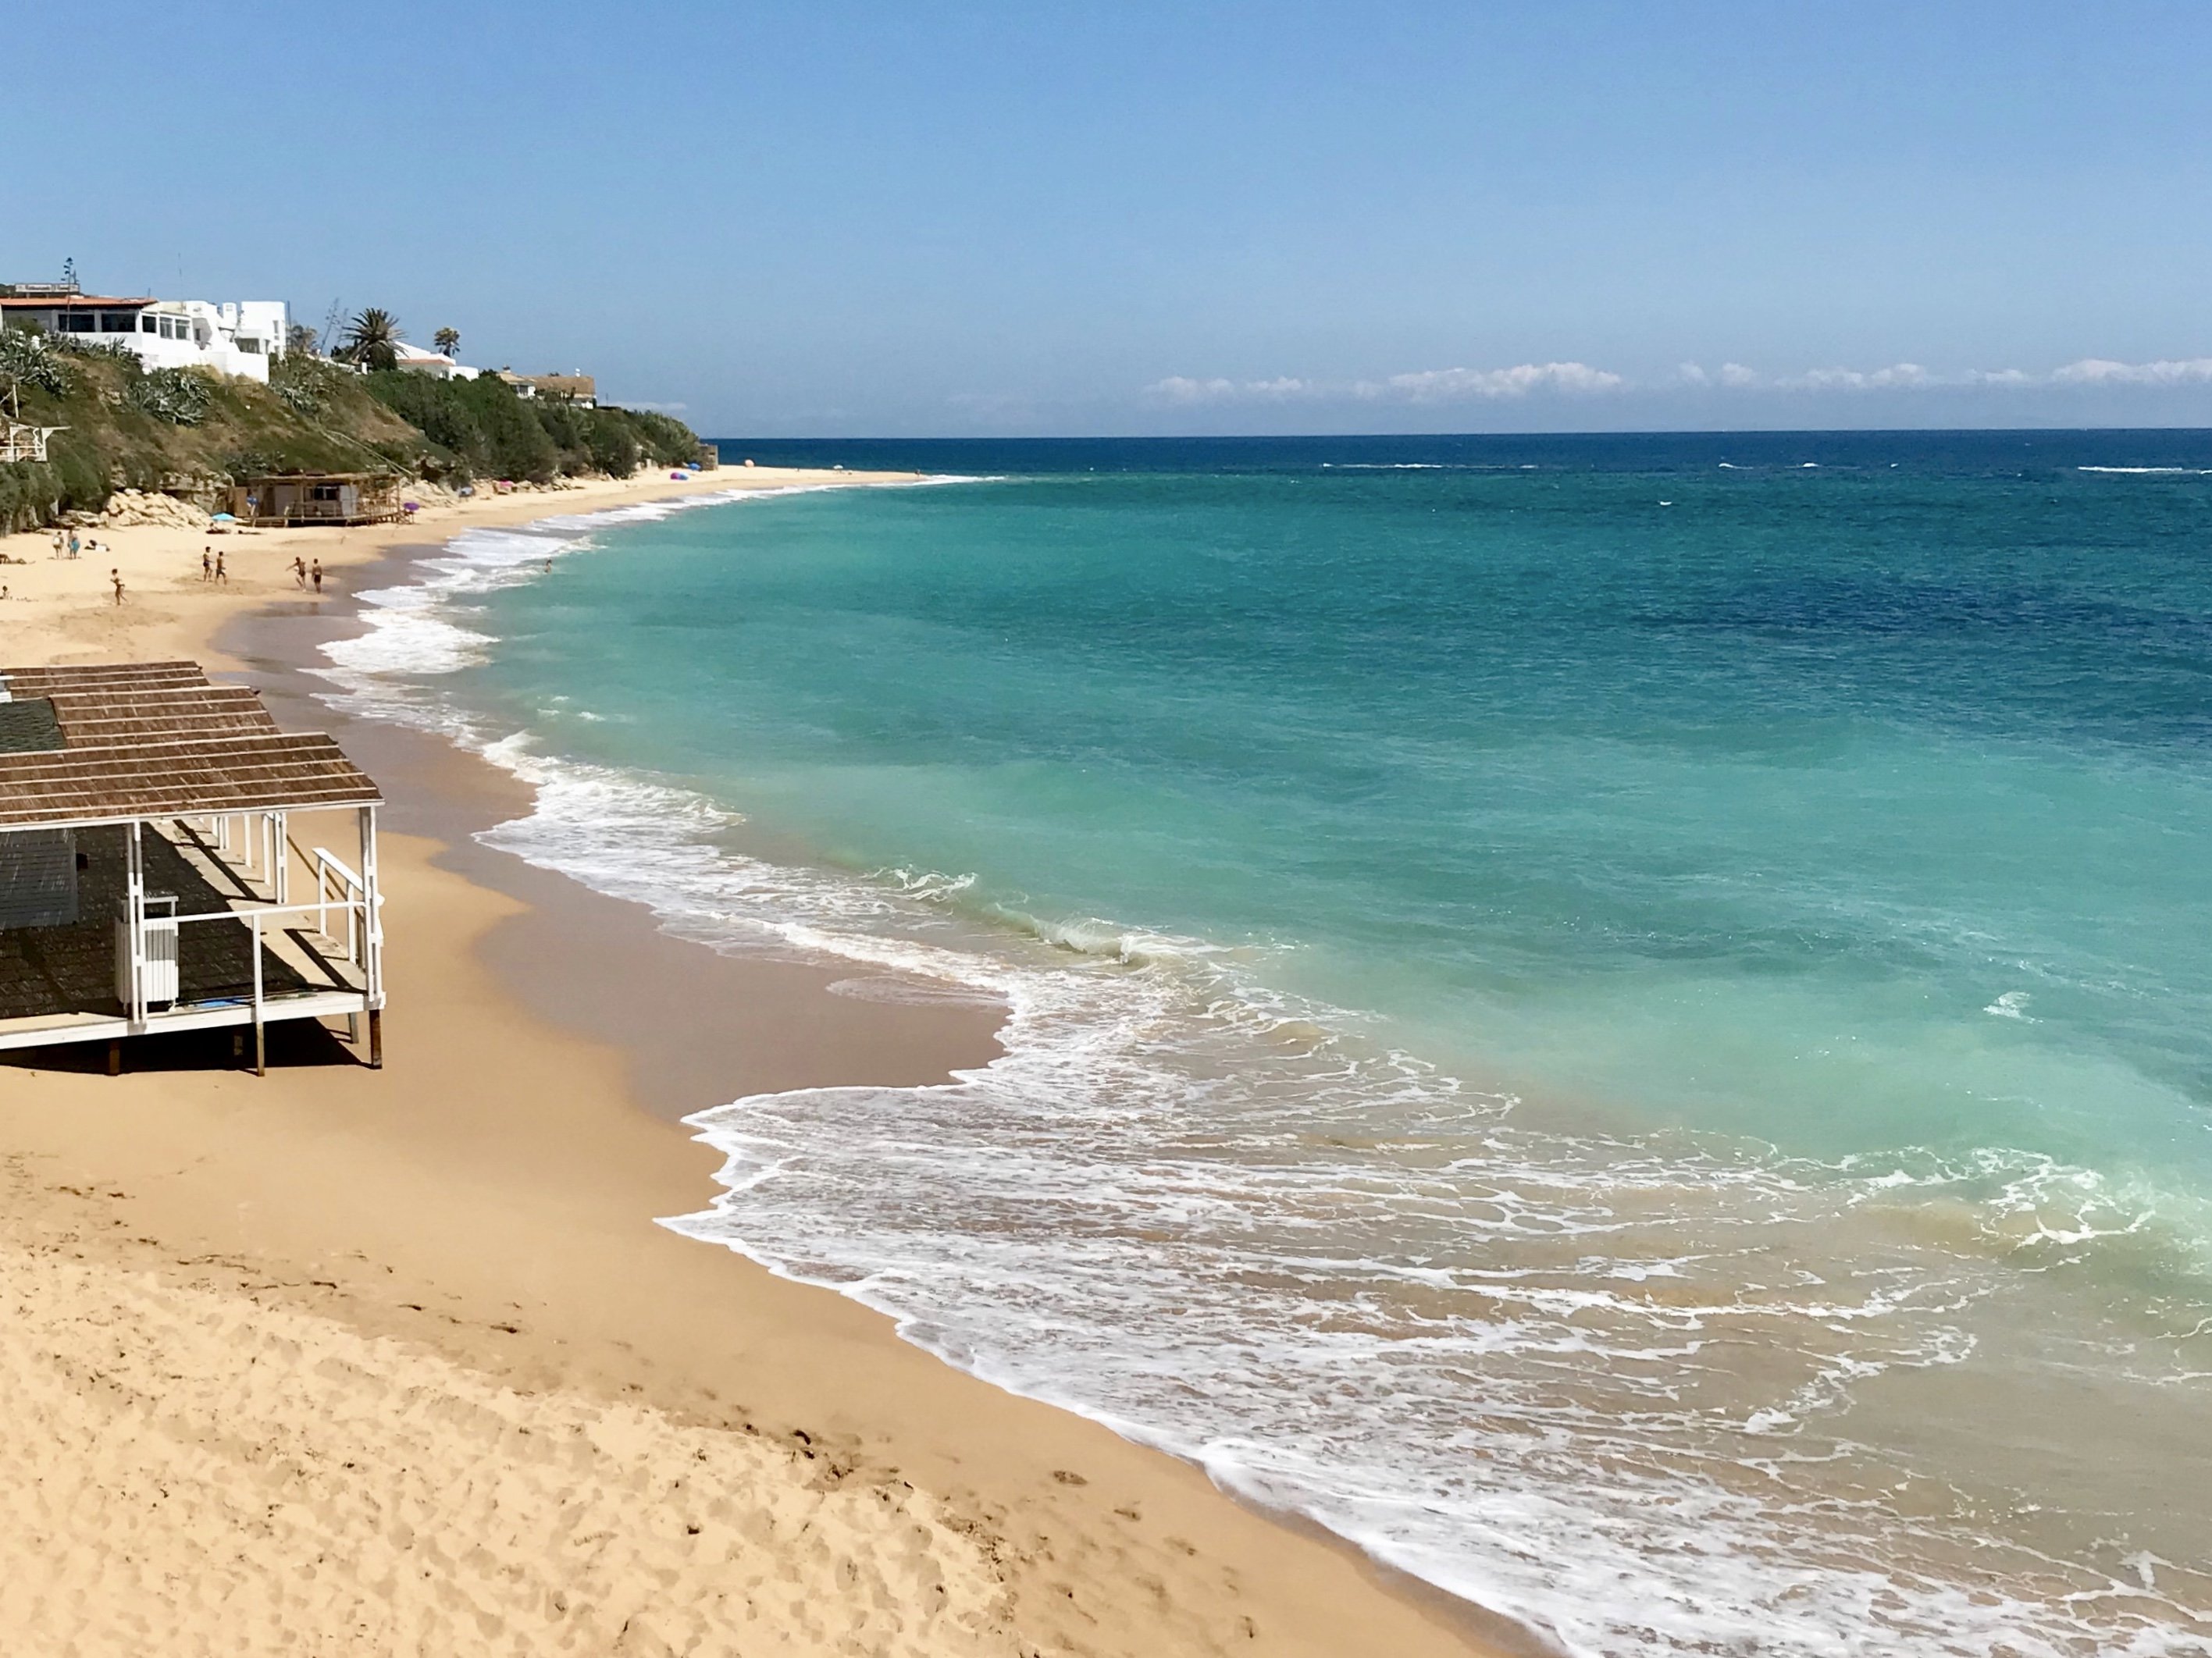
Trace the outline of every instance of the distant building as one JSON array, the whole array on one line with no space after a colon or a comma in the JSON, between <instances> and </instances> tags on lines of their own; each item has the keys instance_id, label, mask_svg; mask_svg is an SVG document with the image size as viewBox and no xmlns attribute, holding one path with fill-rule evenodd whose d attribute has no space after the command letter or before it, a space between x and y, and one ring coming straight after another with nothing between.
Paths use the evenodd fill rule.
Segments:
<instances>
[{"instance_id":1,"label":"distant building","mask_svg":"<svg viewBox=\"0 0 2212 1658\"><path fill-rule=\"evenodd\" d=\"M393 347L398 369L423 374L440 380L473 380L482 373L480 369L459 364L453 357L434 351L426 350L404 342L395 342Z\"/></svg>"},{"instance_id":2,"label":"distant building","mask_svg":"<svg viewBox=\"0 0 2212 1658\"><path fill-rule=\"evenodd\" d=\"M342 526L398 522L405 516L399 477L389 473L298 473L254 476L231 486L229 510L240 523L259 527L294 527L308 525Z\"/></svg>"},{"instance_id":3,"label":"distant building","mask_svg":"<svg viewBox=\"0 0 2212 1658\"><path fill-rule=\"evenodd\" d=\"M54 336L126 345L150 368L199 367L267 382L270 361L283 352L290 315L284 301L211 302L86 295L70 282L0 286L0 321L33 324Z\"/></svg>"},{"instance_id":4,"label":"distant building","mask_svg":"<svg viewBox=\"0 0 2212 1658\"><path fill-rule=\"evenodd\" d=\"M580 374L523 376L501 369L498 377L513 387L520 396L527 398L543 398L572 402L588 408L597 406L595 377Z\"/></svg>"}]
</instances>

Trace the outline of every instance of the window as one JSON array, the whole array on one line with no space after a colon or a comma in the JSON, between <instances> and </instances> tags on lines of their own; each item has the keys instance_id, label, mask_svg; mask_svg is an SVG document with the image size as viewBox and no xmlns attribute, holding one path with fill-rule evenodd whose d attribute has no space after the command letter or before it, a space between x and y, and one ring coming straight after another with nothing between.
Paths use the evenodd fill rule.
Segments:
<instances>
[{"instance_id":1,"label":"window","mask_svg":"<svg viewBox=\"0 0 2212 1658\"><path fill-rule=\"evenodd\" d=\"M136 319L133 313L125 311L103 313L100 319L100 332L112 334L125 334L136 332Z\"/></svg>"},{"instance_id":2,"label":"window","mask_svg":"<svg viewBox=\"0 0 2212 1658\"><path fill-rule=\"evenodd\" d=\"M70 310L64 310L57 313L56 323L57 331L69 333L90 333L95 331L96 315L92 313Z\"/></svg>"},{"instance_id":3,"label":"window","mask_svg":"<svg viewBox=\"0 0 2212 1658\"><path fill-rule=\"evenodd\" d=\"M236 349L243 354L258 355L261 353L261 344L258 339L248 337L240 336L236 338L234 343Z\"/></svg>"},{"instance_id":4,"label":"window","mask_svg":"<svg viewBox=\"0 0 2212 1658\"><path fill-rule=\"evenodd\" d=\"M137 325L140 331L150 334L157 332L157 319L151 313L141 313Z\"/></svg>"}]
</instances>

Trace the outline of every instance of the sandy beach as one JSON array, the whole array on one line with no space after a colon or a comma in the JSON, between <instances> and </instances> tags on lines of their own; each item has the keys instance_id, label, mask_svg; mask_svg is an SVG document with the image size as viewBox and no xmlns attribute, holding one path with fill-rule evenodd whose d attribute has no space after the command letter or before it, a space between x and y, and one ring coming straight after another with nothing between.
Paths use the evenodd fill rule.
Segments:
<instances>
[{"instance_id":1,"label":"sandy beach","mask_svg":"<svg viewBox=\"0 0 2212 1658\"><path fill-rule=\"evenodd\" d=\"M991 1058L995 1020L982 1009L885 1006L826 994L829 971L724 958L658 933L644 913L483 849L467 837L521 805L514 780L416 733L347 722L306 699L291 669L411 551L463 529L690 493L872 480L860 474L726 470L679 484L664 474L438 507L394 529L204 535L157 528L93 530L99 550L57 562L47 534L1 538L0 664L192 658L263 689L283 725L331 731L384 786L390 1014L382 1072L307 1027L286 1026L260 1080L183 1037L134 1049L119 1079L90 1051L47 1050L0 1066L0 1287L15 1315L0 1331L0 1643L9 1654L204 1653L1444 1654L1515 1649L1469 1612L1223 1496L1197 1471L1072 1415L1001 1393L904 1344L877 1314L653 1224L709 1200L715 1160L674 1119L737 1095L817 1082L920 1084ZM319 558L328 574L319 601L294 583L292 558ZM202 581L202 548L225 553L228 582Z\"/></svg>"}]
</instances>

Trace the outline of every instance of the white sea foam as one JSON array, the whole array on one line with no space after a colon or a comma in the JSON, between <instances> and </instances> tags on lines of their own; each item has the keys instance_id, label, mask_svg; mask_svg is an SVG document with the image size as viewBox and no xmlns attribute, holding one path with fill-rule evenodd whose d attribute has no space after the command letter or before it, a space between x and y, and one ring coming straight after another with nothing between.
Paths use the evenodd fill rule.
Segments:
<instances>
[{"instance_id":1,"label":"white sea foam","mask_svg":"<svg viewBox=\"0 0 2212 1658\"><path fill-rule=\"evenodd\" d=\"M2212 470L2173 466L2118 466L2078 465L2074 469L2080 472L2138 476L2173 475L2190 476L2212 476Z\"/></svg>"},{"instance_id":2,"label":"white sea foam","mask_svg":"<svg viewBox=\"0 0 2212 1658\"><path fill-rule=\"evenodd\" d=\"M727 1159L714 1207L666 1224L883 1309L908 1339L1009 1389L1064 1405L1195 1461L1235 1491L1306 1513L1401 1568L1541 1630L1565 1652L2202 1654L2180 1585L2119 1557L2050 1556L1992 1534L1973 1500L1849 1440L1855 1391L1887 1371L1956 1366L1973 1353L1975 1311L2002 1291L2005 1262L2063 1263L2140 1228L2142 1209L2088 1172L2011 1153L1817 1165L1685 1136L1648 1143L1522 1127L1512 1105L1360 1035L1362 1020L1273 990L1253 953L1093 920L963 914L966 879L912 869L851 874L771 864L732 848L736 814L690 790L545 754L525 734L485 730L435 684L489 649L467 604L587 538L598 517L524 531L472 531L423 568L423 586L370 596L363 636L330 647L335 701L449 733L532 785L533 809L483 840L653 910L667 930L715 948L852 963L839 994L1004 1005L1004 1057L936 1088L805 1090L742 1100L692 1120ZM1914 1230L1923 1214L1972 1217L1959 1232Z\"/></svg>"}]
</instances>

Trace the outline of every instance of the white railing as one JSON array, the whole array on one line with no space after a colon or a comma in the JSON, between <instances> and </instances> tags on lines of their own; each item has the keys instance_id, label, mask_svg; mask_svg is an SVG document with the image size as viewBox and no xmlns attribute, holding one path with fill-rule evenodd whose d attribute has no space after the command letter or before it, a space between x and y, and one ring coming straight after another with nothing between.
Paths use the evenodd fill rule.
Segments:
<instances>
[{"instance_id":1,"label":"white railing","mask_svg":"<svg viewBox=\"0 0 2212 1658\"><path fill-rule=\"evenodd\" d=\"M332 902L330 896L331 878L337 878L339 902L346 916L346 958L349 963L359 965L359 933L356 924L356 910L365 915L366 885L361 877L325 847L314 847L311 853L316 880L319 931L325 938L336 940L329 927L328 913Z\"/></svg>"}]
</instances>

